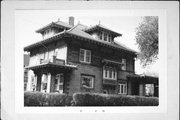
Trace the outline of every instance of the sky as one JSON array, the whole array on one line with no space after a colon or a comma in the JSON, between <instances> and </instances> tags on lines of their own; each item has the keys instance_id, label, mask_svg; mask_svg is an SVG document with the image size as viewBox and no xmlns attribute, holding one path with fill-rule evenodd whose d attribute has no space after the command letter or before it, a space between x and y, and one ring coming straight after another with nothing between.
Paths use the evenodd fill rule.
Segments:
<instances>
[{"instance_id":1,"label":"sky","mask_svg":"<svg viewBox=\"0 0 180 120\"><path fill-rule=\"evenodd\" d=\"M135 32L136 28L142 20L142 16L120 14L117 13L121 13L115 10L114 11L98 10L17 10L15 13L15 40L18 39L23 46L26 46L36 42L42 40L42 38L41 34L36 33L35 31L40 28L52 22L56 22L59 19L64 22L68 22L68 17L71 16L75 17L75 25L79 22L84 25L91 26L99 24L99 23L117 32L122 34L122 37L119 37L115 38L115 41L121 44L138 52L138 45L136 44L135 37ZM135 61L135 71L137 74L141 74L145 72L148 73L158 73L158 60L156 63L149 66L145 68L142 68L139 61Z\"/></svg>"}]
</instances>

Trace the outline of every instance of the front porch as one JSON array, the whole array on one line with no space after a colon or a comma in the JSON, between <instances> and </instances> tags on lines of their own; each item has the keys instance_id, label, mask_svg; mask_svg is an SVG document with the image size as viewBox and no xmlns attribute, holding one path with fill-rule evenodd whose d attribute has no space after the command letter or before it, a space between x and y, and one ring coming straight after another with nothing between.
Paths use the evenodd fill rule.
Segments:
<instances>
[{"instance_id":1,"label":"front porch","mask_svg":"<svg viewBox=\"0 0 180 120\"><path fill-rule=\"evenodd\" d=\"M143 75L139 76L141 75L129 75L128 77L127 75L128 85L128 94L131 95L147 96L153 96L158 97L159 95L159 90L158 86L159 84L158 80L159 81L158 77L147 76Z\"/></svg>"},{"instance_id":2,"label":"front porch","mask_svg":"<svg viewBox=\"0 0 180 120\"><path fill-rule=\"evenodd\" d=\"M30 66L26 67L31 71L33 71L34 77L28 79L28 90L31 91L37 91L51 93L51 92L64 93L68 93L69 87L69 82L70 78L69 77L71 73L75 68L76 70L76 66L72 65L64 64L66 63L62 60L53 60L53 62L51 62L48 60L41 60L40 64L38 65Z\"/></svg>"}]
</instances>

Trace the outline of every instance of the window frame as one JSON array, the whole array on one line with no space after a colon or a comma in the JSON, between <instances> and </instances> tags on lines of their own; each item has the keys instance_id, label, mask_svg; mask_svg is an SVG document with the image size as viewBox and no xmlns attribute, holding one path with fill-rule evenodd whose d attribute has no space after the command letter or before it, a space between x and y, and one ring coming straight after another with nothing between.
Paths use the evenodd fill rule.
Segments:
<instances>
[{"instance_id":1,"label":"window frame","mask_svg":"<svg viewBox=\"0 0 180 120\"><path fill-rule=\"evenodd\" d=\"M125 95L127 94L127 83L119 83L118 85L119 87L118 94L122 94ZM121 87L123 86L123 91L121 91Z\"/></svg>"},{"instance_id":2,"label":"window frame","mask_svg":"<svg viewBox=\"0 0 180 120\"><path fill-rule=\"evenodd\" d=\"M95 80L95 76L91 75L83 74L81 74L81 87L87 89L94 89L95 85L94 86ZM83 78L87 78L85 77L89 78L93 78L90 80L92 80L91 84L92 82L91 87L87 87L83 86L82 82L83 84Z\"/></svg>"},{"instance_id":3,"label":"window frame","mask_svg":"<svg viewBox=\"0 0 180 120\"><path fill-rule=\"evenodd\" d=\"M113 67L103 66L103 79L117 80L117 70ZM110 75L110 69L111 71L111 78ZM106 75L107 72L107 77Z\"/></svg>"},{"instance_id":4,"label":"window frame","mask_svg":"<svg viewBox=\"0 0 180 120\"><path fill-rule=\"evenodd\" d=\"M91 50L84 49L80 48L79 59L79 61L83 63L87 63L90 64L91 62ZM81 50L85 51L84 52L83 56L84 60L83 62L81 59ZM89 59L89 61L87 61L86 57L87 59L87 54L88 50L90 52Z\"/></svg>"},{"instance_id":5,"label":"window frame","mask_svg":"<svg viewBox=\"0 0 180 120\"><path fill-rule=\"evenodd\" d=\"M57 83L54 83L54 89L57 93L58 90L59 93L63 93L64 91L64 74L60 73L61 74L56 74L55 80L57 80ZM60 86L62 86L62 90L61 91ZM61 77L62 77L62 78L61 79ZM62 80L62 81L61 82L61 80Z\"/></svg>"},{"instance_id":6,"label":"window frame","mask_svg":"<svg viewBox=\"0 0 180 120\"><path fill-rule=\"evenodd\" d=\"M47 92L48 82L48 75L46 74L42 74L41 81L41 92ZM44 89L44 87L45 87L45 88Z\"/></svg>"},{"instance_id":7,"label":"window frame","mask_svg":"<svg viewBox=\"0 0 180 120\"><path fill-rule=\"evenodd\" d=\"M126 69L127 71L127 61L124 57L122 60L123 65L124 64L121 68L121 69L125 71Z\"/></svg>"}]
</instances>

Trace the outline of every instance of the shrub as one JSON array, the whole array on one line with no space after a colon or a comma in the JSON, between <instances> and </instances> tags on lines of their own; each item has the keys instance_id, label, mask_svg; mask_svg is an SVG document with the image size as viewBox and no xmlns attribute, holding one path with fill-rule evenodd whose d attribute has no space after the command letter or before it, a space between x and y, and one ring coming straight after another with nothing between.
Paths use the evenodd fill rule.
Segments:
<instances>
[{"instance_id":1,"label":"shrub","mask_svg":"<svg viewBox=\"0 0 180 120\"><path fill-rule=\"evenodd\" d=\"M72 96L69 96L65 94L54 93L50 93L34 92L24 92L24 106L71 106Z\"/></svg>"},{"instance_id":2,"label":"shrub","mask_svg":"<svg viewBox=\"0 0 180 120\"><path fill-rule=\"evenodd\" d=\"M158 103L158 98L154 97L145 97L141 96L119 95L110 95L95 93L75 93L73 96L73 101L75 106L158 106L159 102Z\"/></svg>"},{"instance_id":3,"label":"shrub","mask_svg":"<svg viewBox=\"0 0 180 120\"><path fill-rule=\"evenodd\" d=\"M45 102L46 98L46 97L43 93L39 92L25 92L24 95L24 105L27 106L43 106L44 105L46 101Z\"/></svg>"}]
</instances>

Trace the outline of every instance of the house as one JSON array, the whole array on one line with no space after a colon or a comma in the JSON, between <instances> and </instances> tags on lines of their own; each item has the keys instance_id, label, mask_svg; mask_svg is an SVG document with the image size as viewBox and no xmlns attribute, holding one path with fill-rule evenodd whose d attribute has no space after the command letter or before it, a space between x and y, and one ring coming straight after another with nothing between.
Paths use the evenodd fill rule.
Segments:
<instances>
[{"instance_id":1,"label":"house","mask_svg":"<svg viewBox=\"0 0 180 120\"><path fill-rule=\"evenodd\" d=\"M85 25L80 24L74 25L74 17L69 17L69 23L66 23L59 20L51 23L37 30L36 32L42 35L42 40L28 46L24 47L24 51L29 52L30 56L29 66L25 67L29 70L28 73L28 81L27 90L33 91L50 92L65 93L71 95L76 92L91 92L111 94L120 94L141 95L145 95L143 91L145 90L145 83L140 80L135 80L139 77L143 80L143 78L139 76L135 74L135 59L138 54L134 51L115 42L114 38L123 36L122 34L114 31L100 24L93 26L89 27ZM151 81L151 84L158 84L157 82ZM139 90L135 93L134 90Z\"/></svg>"}]
</instances>

